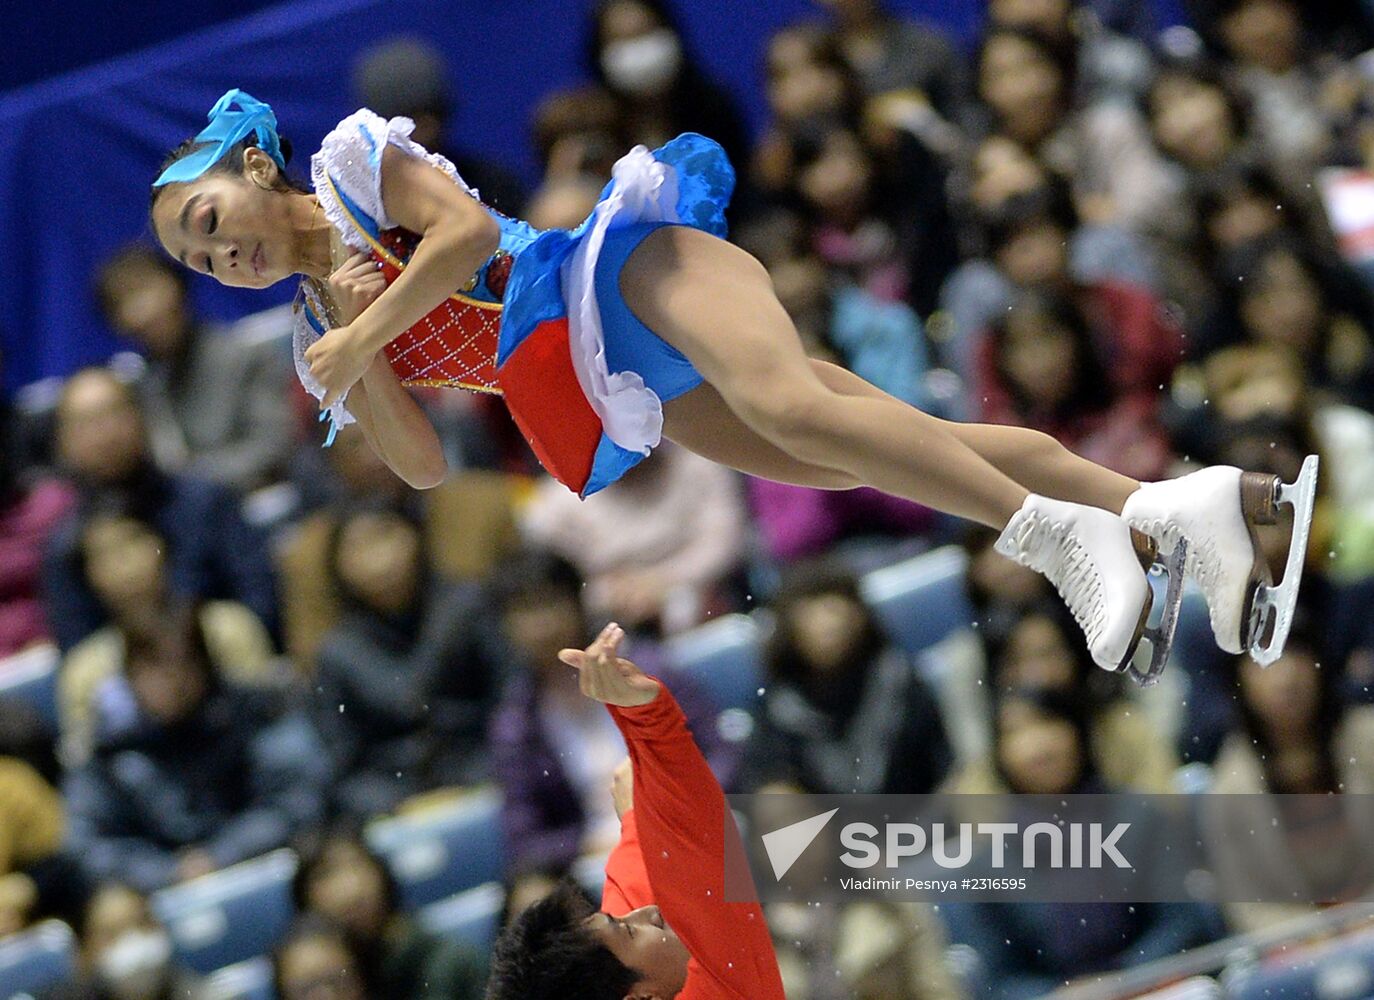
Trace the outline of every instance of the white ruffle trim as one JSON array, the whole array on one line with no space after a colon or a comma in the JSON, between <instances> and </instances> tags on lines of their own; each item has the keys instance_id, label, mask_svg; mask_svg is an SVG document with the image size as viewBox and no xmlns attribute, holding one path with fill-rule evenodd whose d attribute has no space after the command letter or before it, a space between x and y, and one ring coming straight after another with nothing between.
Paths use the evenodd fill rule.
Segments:
<instances>
[{"instance_id":1,"label":"white ruffle trim","mask_svg":"<svg viewBox=\"0 0 1374 1000\"><path fill-rule=\"evenodd\" d=\"M605 341L595 287L595 267L609 229L649 221L679 222L677 177L674 168L655 159L646 146L637 146L614 164L612 190L595 207L586 231L572 255L562 265L562 285L568 311L571 360L581 387L611 441L624 449L647 455L660 442L663 420L661 401L637 372L609 373L605 352Z\"/></svg>"},{"instance_id":2,"label":"white ruffle trim","mask_svg":"<svg viewBox=\"0 0 1374 1000\"><path fill-rule=\"evenodd\" d=\"M381 194L381 154L391 144L441 170L476 200L479 192L467 185L453 164L442 155L427 151L410 138L415 126L411 119L400 117L387 120L364 107L342 120L324 139L320 149L311 157L311 173L314 189L328 222L340 233L343 242L353 250L367 252L370 247L351 221L342 203L334 196L329 178L384 230L396 226L386 213ZM293 320L293 358L300 383L316 400L323 400L324 388L312 375L303 355L320 338L303 313L307 301L317 317L325 318L328 312L308 282L302 282L302 297ZM329 440L338 429L356 422L341 399L326 412L333 425Z\"/></svg>"}]
</instances>

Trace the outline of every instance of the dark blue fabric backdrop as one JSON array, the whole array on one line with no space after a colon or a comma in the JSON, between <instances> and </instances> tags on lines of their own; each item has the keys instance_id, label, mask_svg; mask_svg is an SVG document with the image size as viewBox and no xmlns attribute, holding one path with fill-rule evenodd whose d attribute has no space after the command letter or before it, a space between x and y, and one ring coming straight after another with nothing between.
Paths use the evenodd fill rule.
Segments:
<instances>
[{"instance_id":1,"label":"dark blue fabric backdrop","mask_svg":"<svg viewBox=\"0 0 1374 1000\"><path fill-rule=\"evenodd\" d=\"M489 3L399 2L395 0L307 0L283 5L161 45L0 96L0 238L9 249L0 268L0 337L5 388L105 360L118 345L96 315L91 289L93 269L111 250L128 240L147 236L147 186L166 149L200 128L209 105L229 86L239 86L273 105L298 154L293 166L303 175L309 154L335 122L355 107L350 90L350 63L361 49L398 33L426 36L449 54L462 105L457 124L462 146L503 160L529 176L534 168L526 134L533 106L546 91L581 80L585 19L592 0L495 0ZM781 25L817 14L810 0L707 0L678 4L691 45L714 75L739 95L755 125L763 118L760 56L766 36ZM197 302L210 316L233 317L286 300L293 292L289 282L267 293L234 292L197 277L194 282ZM893 8L921 13L967 43L981 20L982 0L901 0ZM58 17L59 5L31 17Z\"/></svg>"}]
</instances>

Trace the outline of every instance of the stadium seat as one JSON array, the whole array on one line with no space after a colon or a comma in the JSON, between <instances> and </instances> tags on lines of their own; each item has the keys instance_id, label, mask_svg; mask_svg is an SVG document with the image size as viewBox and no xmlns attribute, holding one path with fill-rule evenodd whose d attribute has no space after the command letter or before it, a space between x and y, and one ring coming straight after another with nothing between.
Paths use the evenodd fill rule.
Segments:
<instances>
[{"instance_id":1,"label":"stadium seat","mask_svg":"<svg viewBox=\"0 0 1374 1000\"><path fill-rule=\"evenodd\" d=\"M57 678L60 654L56 646L45 644L31 648L0 661L0 698L10 698L31 706L54 735L59 729L57 698Z\"/></svg>"},{"instance_id":2,"label":"stadium seat","mask_svg":"<svg viewBox=\"0 0 1374 1000\"><path fill-rule=\"evenodd\" d=\"M74 973L74 939L71 931L63 922L47 921L23 932L0 940L0 1000L7 1000L40 992Z\"/></svg>"},{"instance_id":3,"label":"stadium seat","mask_svg":"<svg viewBox=\"0 0 1374 1000\"><path fill-rule=\"evenodd\" d=\"M503 877L504 855L500 822L501 797L495 789L485 788L449 801L379 821L368 828L367 838L372 847L382 855L400 887L403 907L416 909Z\"/></svg>"},{"instance_id":4,"label":"stadium seat","mask_svg":"<svg viewBox=\"0 0 1374 1000\"><path fill-rule=\"evenodd\" d=\"M496 938L506 895L501 884L493 882L482 885L425 907L418 913L418 922L425 930L448 939L460 941L483 953L488 952Z\"/></svg>"},{"instance_id":5,"label":"stadium seat","mask_svg":"<svg viewBox=\"0 0 1374 1000\"><path fill-rule=\"evenodd\" d=\"M695 681L709 694L718 710L741 709L753 712L759 699L759 689L763 683L762 650L764 630L754 616L735 614L724 616L671 639L666 646L668 661L673 669Z\"/></svg>"},{"instance_id":6,"label":"stadium seat","mask_svg":"<svg viewBox=\"0 0 1374 1000\"><path fill-rule=\"evenodd\" d=\"M1347 936L1324 942L1309 948L1295 948L1280 955L1242 964L1227 970L1222 979L1228 994L1234 1000L1357 1000L1374 996L1374 931L1366 929Z\"/></svg>"},{"instance_id":7,"label":"stadium seat","mask_svg":"<svg viewBox=\"0 0 1374 1000\"><path fill-rule=\"evenodd\" d=\"M223 870L155 893L151 900L153 910L172 935L177 954L189 967L204 974L268 953L294 917L290 888L297 864L293 851L282 849Z\"/></svg>"},{"instance_id":8,"label":"stadium seat","mask_svg":"<svg viewBox=\"0 0 1374 1000\"><path fill-rule=\"evenodd\" d=\"M271 961L264 956L218 970L206 979L204 1000L275 1000Z\"/></svg>"},{"instance_id":9,"label":"stadium seat","mask_svg":"<svg viewBox=\"0 0 1374 1000\"><path fill-rule=\"evenodd\" d=\"M861 590L893 640L914 657L953 633L974 623L975 613L965 594L966 553L958 546L946 546L894 565L871 572L861 579Z\"/></svg>"}]
</instances>

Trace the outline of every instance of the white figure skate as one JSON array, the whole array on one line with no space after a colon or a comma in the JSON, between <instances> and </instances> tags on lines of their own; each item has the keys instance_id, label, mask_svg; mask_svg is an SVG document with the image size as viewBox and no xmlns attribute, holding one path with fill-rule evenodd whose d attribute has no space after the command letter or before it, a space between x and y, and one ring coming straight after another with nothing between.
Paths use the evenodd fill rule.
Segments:
<instances>
[{"instance_id":1,"label":"white figure skate","mask_svg":"<svg viewBox=\"0 0 1374 1000\"><path fill-rule=\"evenodd\" d=\"M1309 455L1294 483L1284 485L1276 476L1223 466L1211 467L1174 480L1145 484L1127 500L1122 516L1133 528L1150 536L1166 554L1180 544L1187 544L1186 575L1197 582L1205 594L1216 642L1223 650L1235 654L1247 651L1261 665L1269 665L1282 655L1293 617L1306 552L1316 488L1318 457ZM1256 539L1255 526L1276 523L1280 503L1293 506L1294 526L1282 583L1274 585Z\"/></svg>"},{"instance_id":2,"label":"white figure skate","mask_svg":"<svg viewBox=\"0 0 1374 1000\"><path fill-rule=\"evenodd\" d=\"M1147 674L1157 674L1167 658L1176 615L1166 615L1162 626L1152 629L1147 625L1154 597L1142 568L1154 559L1154 545L1147 542L1144 562L1133 541L1132 533L1121 518L1101 509L1049 499L1032 493L1005 528L995 547L999 553L1042 573L1053 583L1085 634L1094 661L1106 670L1133 672L1138 679L1144 675L1132 671L1130 664L1140 641L1148 637L1152 646L1152 662Z\"/></svg>"}]
</instances>

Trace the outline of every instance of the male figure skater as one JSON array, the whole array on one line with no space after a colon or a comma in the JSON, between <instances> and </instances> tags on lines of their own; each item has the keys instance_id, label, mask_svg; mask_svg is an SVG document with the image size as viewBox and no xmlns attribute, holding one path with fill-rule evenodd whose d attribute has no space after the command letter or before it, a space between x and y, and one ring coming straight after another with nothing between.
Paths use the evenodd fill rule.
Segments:
<instances>
[{"instance_id":1,"label":"male figure skater","mask_svg":"<svg viewBox=\"0 0 1374 1000\"><path fill-rule=\"evenodd\" d=\"M488 1000L745 1000L785 1000L770 934L758 903L726 902L723 888L727 846L743 872L743 852L732 824L727 838L725 797L687 728L684 715L664 685L616 654L624 632L613 623L585 650L563 650L559 658L579 671L581 692L606 704L625 739L633 769L632 799L622 817L622 836L607 864L601 911L594 911L568 883L521 914L504 933L493 951Z\"/></svg>"}]
</instances>

